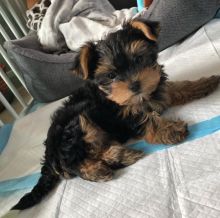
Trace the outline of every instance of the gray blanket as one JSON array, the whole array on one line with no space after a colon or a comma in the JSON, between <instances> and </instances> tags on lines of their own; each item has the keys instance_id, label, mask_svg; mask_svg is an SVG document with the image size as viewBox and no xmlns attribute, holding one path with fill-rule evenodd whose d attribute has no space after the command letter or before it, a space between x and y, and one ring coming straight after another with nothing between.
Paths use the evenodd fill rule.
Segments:
<instances>
[{"instance_id":1,"label":"gray blanket","mask_svg":"<svg viewBox=\"0 0 220 218\"><path fill-rule=\"evenodd\" d=\"M149 8L140 15L147 19L152 20L160 22L161 30L159 38L159 49L163 50L168 47L181 40L185 39L190 34L194 32L213 18L217 12L218 8L220 8L220 0L160 0L153 0L153 2Z\"/></svg>"}]
</instances>

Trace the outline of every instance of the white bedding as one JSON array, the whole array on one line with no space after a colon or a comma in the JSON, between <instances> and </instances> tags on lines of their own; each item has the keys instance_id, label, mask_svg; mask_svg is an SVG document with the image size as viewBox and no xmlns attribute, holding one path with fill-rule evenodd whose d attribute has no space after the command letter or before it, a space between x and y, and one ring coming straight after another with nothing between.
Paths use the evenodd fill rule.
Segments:
<instances>
[{"instance_id":1,"label":"white bedding","mask_svg":"<svg viewBox=\"0 0 220 218\"><path fill-rule=\"evenodd\" d=\"M54 51L62 49L62 47L66 45L71 51L76 51L88 41L96 41L102 39L107 33L111 31L115 31L121 28L121 24L126 20L128 20L137 15L137 8L124 9L120 10L115 10L110 3L106 0L77 0L79 1L71 0L65 0L61 1L57 0L52 0L50 5L44 17L38 32L38 37L42 45L47 49Z\"/></svg>"},{"instance_id":2,"label":"white bedding","mask_svg":"<svg viewBox=\"0 0 220 218\"><path fill-rule=\"evenodd\" d=\"M207 136L164 150L159 151L149 155L130 167L117 172L114 180L104 183L93 183L78 178L66 181L62 181L60 185L38 205L31 209L19 213L14 212L18 218L58 218L72 217L77 218L103 218L108 217L127 218L150 218L209 217L220 218L220 130ZM166 71L172 80L196 79L202 76L209 76L215 74L220 75L220 19L215 19L201 29L182 43L171 47L160 54L160 62L164 64ZM39 171L39 161L43 153L42 142L45 138L47 129L49 125L49 114L61 103L58 101L43 108L34 113L27 116L16 122L7 146L0 157L0 180L15 178ZM192 124L207 120L220 114L220 86L217 91L208 97L180 107L173 108L167 112L166 116L183 119ZM9 196L0 196L0 216L6 213L8 209L16 203L26 190L20 190Z\"/></svg>"}]
</instances>

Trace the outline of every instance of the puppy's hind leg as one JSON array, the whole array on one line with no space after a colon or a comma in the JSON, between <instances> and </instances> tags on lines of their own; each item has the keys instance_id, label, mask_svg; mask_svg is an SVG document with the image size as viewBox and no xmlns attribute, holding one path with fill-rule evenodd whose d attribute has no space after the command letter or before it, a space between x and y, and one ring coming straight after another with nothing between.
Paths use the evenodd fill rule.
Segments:
<instances>
[{"instance_id":1,"label":"puppy's hind leg","mask_svg":"<svg viewBox=\"0 0 220 218\"><path fill-rule=\"evenodd\" d=\"M134 150L119 144L114 144L116 145L111 145L108 149L103 152L101 159L112 169L119 169L133 164L143 157L144 155L144 153L142 151Z\"/></svg>"},{"instance_id":2,"label":"puppy's hind leg","mask_svg":"<svg viewBox=\"0 0 220 218\"><path fill-rule=\"evenodd\" d=\"M170 106L181 105L192 101L196 99L199 99L208 95L214 91L218 86L220 82L220 76L213 76L206 78L202 78L198 80L194 81L189 81L167 82L167 91L168 105Z\"/></svg>"},{"instance_id":3,"label":"puppy's hind leg","mask_svg":"<svg viewBox=\"0 0 220 218\"><path fill-rule=\"evenodd\" d=\"M77 170L78 170L79 173L76 173L83 179L95 182L102 182L111 180L113 176L113 172L109 166L101 160L87 159L85 159L79 166Z\"/></svg>"},{"instance_id":4,"label":"puppy's hind leg","mask_svg":"<svg viewBox=\"0 0 220 218\"><path fill-rule=\"evenodd\" d=\"M130 165L134 163L140 159L144 156L144 153L140 151L130 149L119 144L114 144L116 145L112 145L107 149L102 152L99 160L89 159L85 159L79 166L77 170L78 172L77 174L82 178L86 180L94 181L95 182L99 182L108 181L112 179L113 175L113 170L122 168Z\"/></svg>"}]
</instances>

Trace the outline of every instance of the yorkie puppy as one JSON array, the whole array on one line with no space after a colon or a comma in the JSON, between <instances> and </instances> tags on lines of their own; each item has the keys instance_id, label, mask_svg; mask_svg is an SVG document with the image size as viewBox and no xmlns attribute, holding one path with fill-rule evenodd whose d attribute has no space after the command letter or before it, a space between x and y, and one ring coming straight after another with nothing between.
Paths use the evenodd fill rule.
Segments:
<instances>
[{"instance_id":1,"label":"yorkie puppy","mask_svg":"<svg viewBox=\"0 0 220 218\"><path fill-rule=\"evenodd\" d=\"M74 73L85 80L84 84L72 94L54 114L52 120L45 143L46 149L41 171L41 176L37 184L30 193L26 194L12 209L26 209L36 204L55 187L61 178L70 178L77 176L89 181L107 181L112 179L114 170L131 165L144 156L143 152L130 149L124 145L131 139L145 139L148 143L162 144L174 144L182 142L188 134L186 122L168 120L159 116L163 111L171 106L184 104L193 100L206 96L217 88L220 81L220 76L214 76L193 81L172 82L167 80L167 76L164 72L162 66L157 63L158 51L157 41L159 29L158 23L139 19L135 19L124 24L122 29L110 34L96 43L90 42L84 45L80 51L76 63Z\"/></svg>"}]
</instances>

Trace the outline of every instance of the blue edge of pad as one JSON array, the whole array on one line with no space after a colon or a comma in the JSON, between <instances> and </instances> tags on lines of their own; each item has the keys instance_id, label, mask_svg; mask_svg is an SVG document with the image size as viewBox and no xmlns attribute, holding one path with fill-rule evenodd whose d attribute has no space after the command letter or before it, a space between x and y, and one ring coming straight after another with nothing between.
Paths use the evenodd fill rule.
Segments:
<instances>
[{"instance_id":1,"label":"blue edge of pad","mask_svg":"<svg viewBox=\"0 0 220 218\"><path fill-rule=\"evenodd\" d=\"M137 0L137 2L138 12L142 11L142 10L144 7L144 0Z\"/></svg>"},{"instance_id":2,"label":"blue edge of pad","mask_svg":"<svg viewBox=\"0 0 220 218\"><path fill-rule=\"evenodd\" d=\"M0 127L0 155L6 145L9 139L12 129L13 125L11 124L7 124L2 127Z\"/></svg>"},{"instance_id":3,"label":"blue edge of pad","mask_svg":"<svg viewBox=\"0 0 220 218\"><path fill-rule=\"evenodd\" d=\"M40 176L40 173L34 173L34 174L18 178L0 182L0 196L2 196L3 197L13 193L14 191L31 188L36 184ZM211 134L219 130L220 130L220 116L217 116L213 118L190 126L189 125L189 130L190 134L186 140L187 141L185 142L194 140ZM129 146L130 147L134 149L142 150L146 153L151 153L171 147L172 146L160 145L155 145L149 144L143 141L141 141L137 143ZM4 125L0 130L1 145L0 148L4 148L3 142L7 143L10 133L12 129L12 125Z\"/></svg>"}]
</instances>

